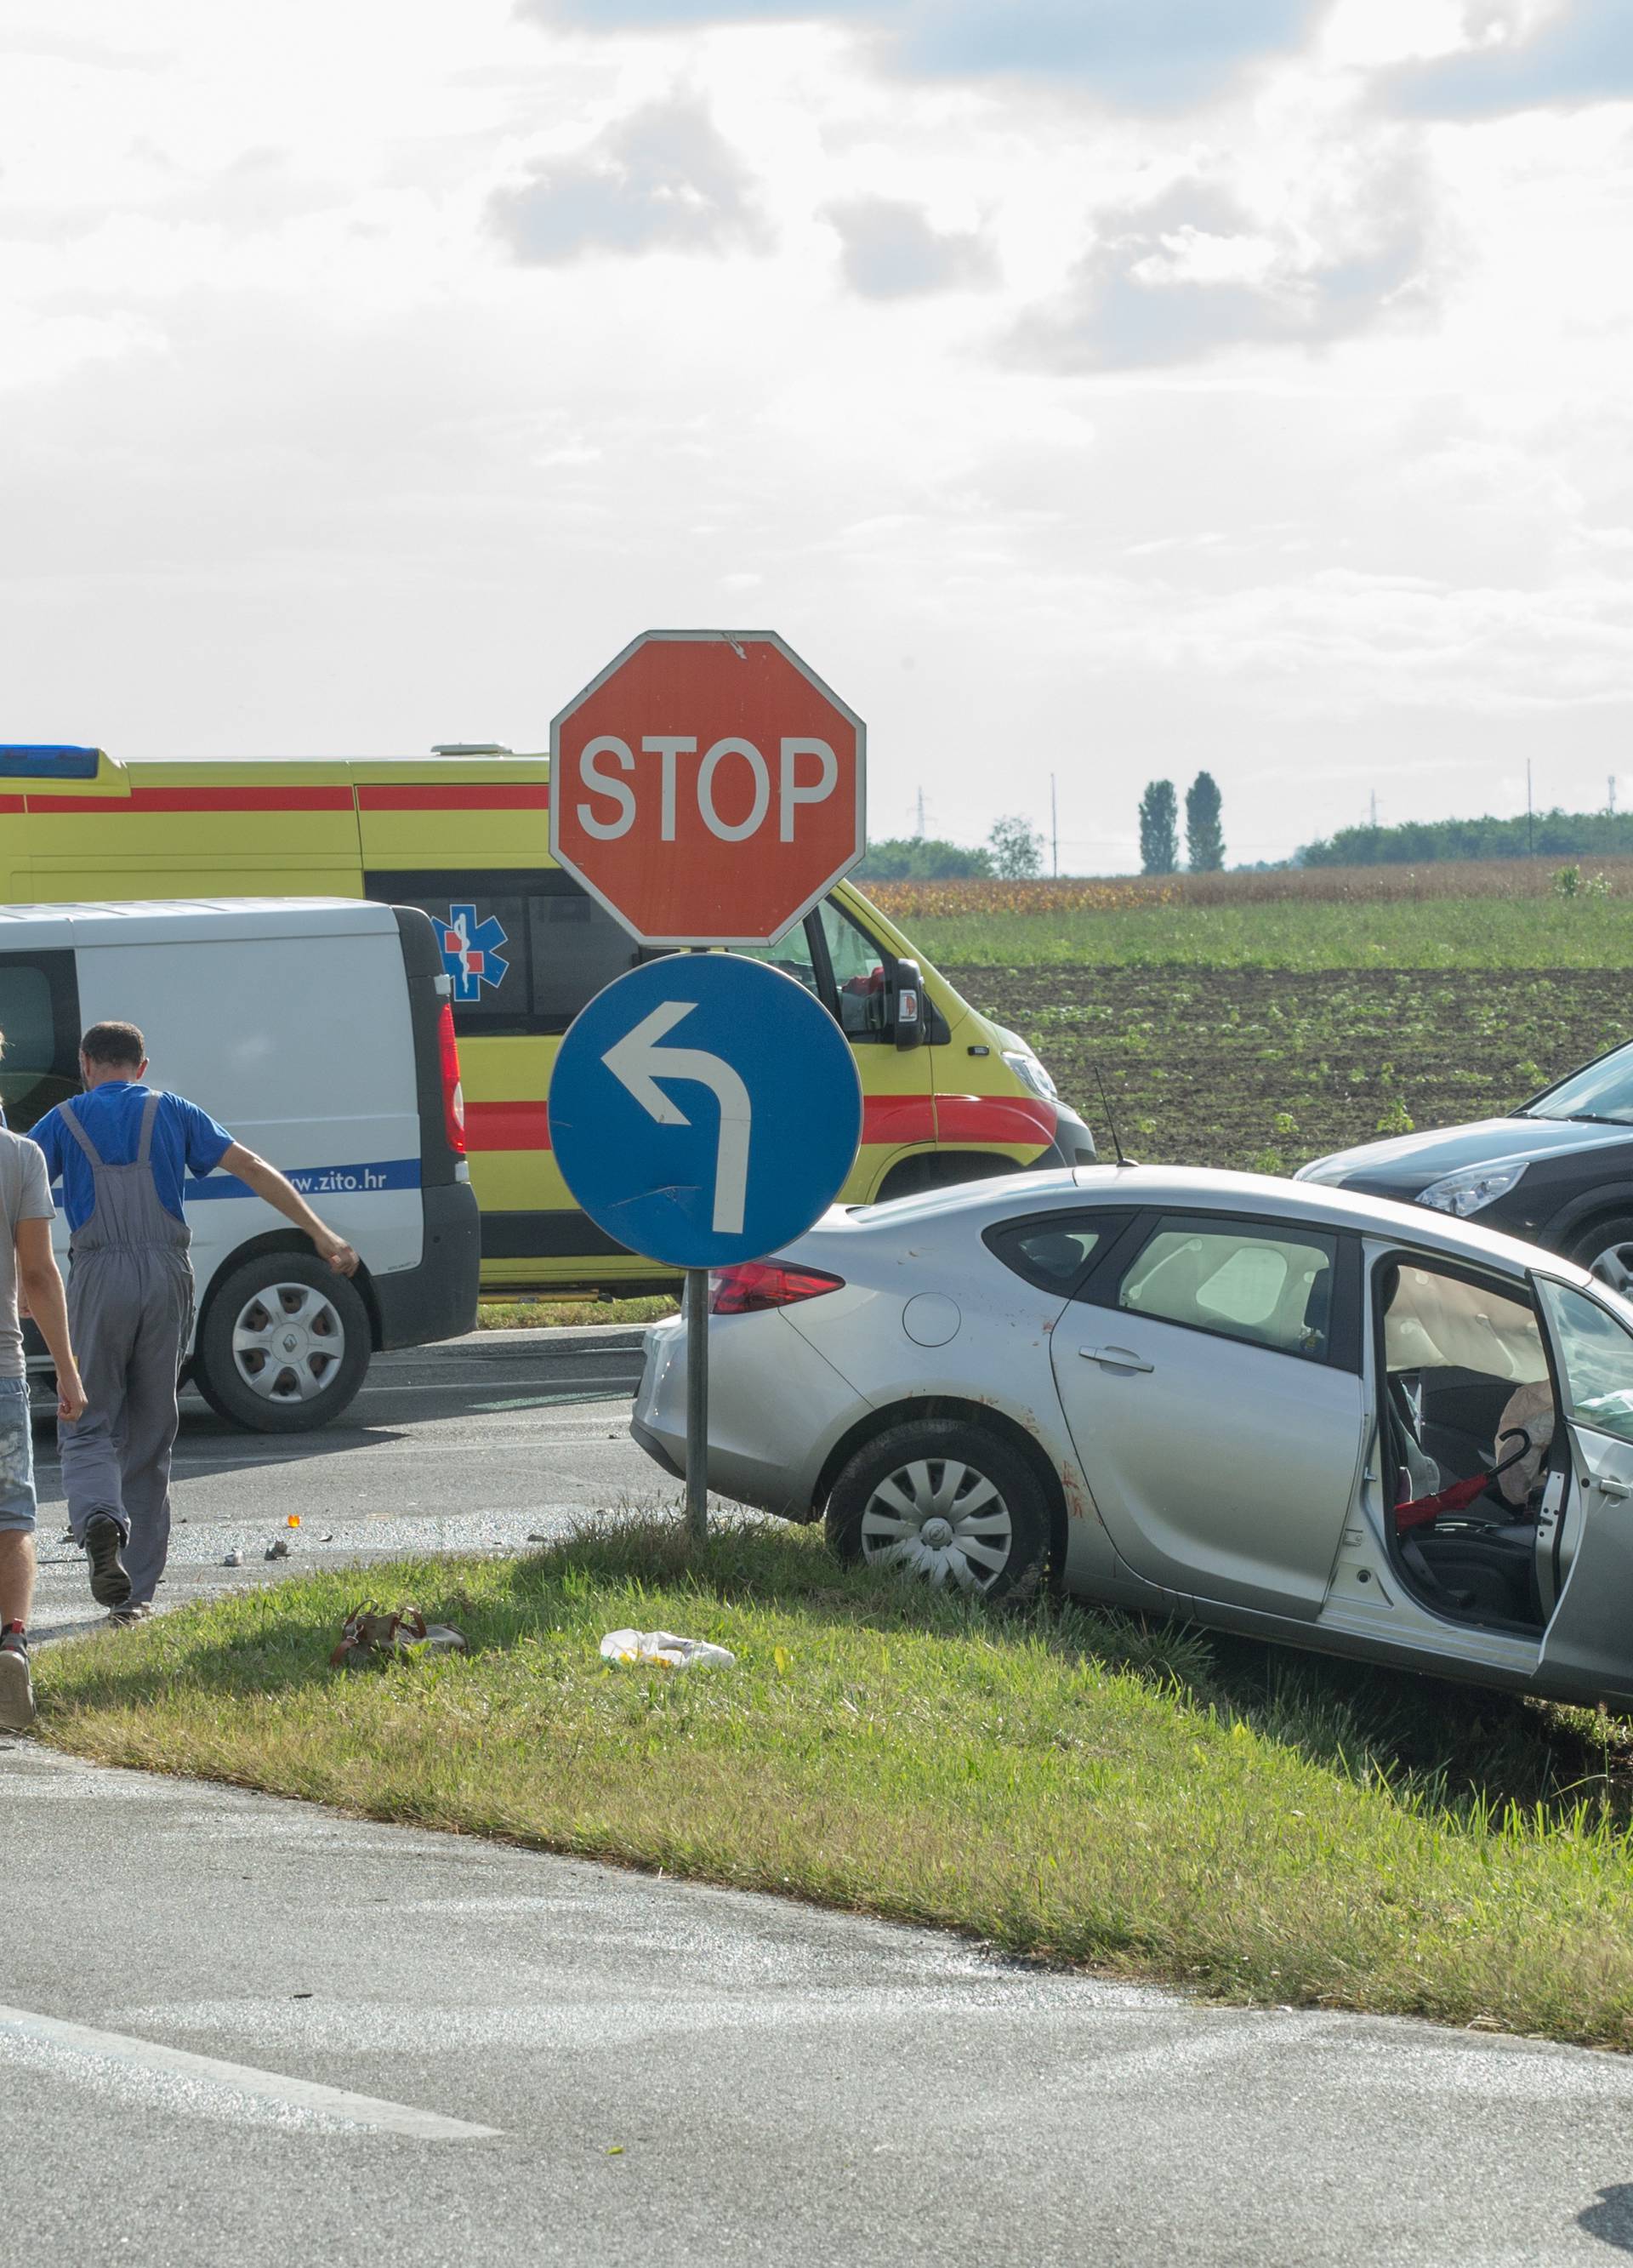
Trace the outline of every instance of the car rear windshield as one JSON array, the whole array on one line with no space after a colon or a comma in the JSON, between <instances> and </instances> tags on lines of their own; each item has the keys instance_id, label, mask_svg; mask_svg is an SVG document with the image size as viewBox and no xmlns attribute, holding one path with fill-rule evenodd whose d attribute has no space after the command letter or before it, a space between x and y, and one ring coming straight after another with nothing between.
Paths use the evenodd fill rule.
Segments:
<instances>
[{"instance_id":1,"label":"car rear windshield","mask_svg":"<svg viewBox=\"0 0 1633 2268\"><path fill-rule=\"evenodd\" d=\"M1633 1044L1618 1049L1571 1075L1526 1107L1523 1115L1541 1118L1633 1125Z\"/></svg>"}]
</instances>

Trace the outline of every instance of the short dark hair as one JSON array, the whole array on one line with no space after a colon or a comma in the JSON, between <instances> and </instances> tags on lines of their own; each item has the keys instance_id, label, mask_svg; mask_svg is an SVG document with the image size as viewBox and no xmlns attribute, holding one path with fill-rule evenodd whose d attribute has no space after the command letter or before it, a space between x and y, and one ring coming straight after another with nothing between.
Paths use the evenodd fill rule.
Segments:
<instances>
[{"instance_id":1,"label":"short dark hair","mask_svg":"<svg viewBox=\"0 0 1633 2268\"><path fill-rule=\"evenodd\" d=\"M89 1061L100 1065L140 1064L146 1057L144 1035L134 1023L114 1020L98 1021L85 1031L80 1043L81 1051Z\"/></svg>"}]
</instances>

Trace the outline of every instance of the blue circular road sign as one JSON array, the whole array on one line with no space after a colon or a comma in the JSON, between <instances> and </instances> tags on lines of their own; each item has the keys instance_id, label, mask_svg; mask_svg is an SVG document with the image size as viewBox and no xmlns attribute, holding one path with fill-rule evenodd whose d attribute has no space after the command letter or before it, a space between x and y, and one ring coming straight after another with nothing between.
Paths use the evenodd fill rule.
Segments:
<instances>
[{"instance_id":1,"label":"blue circular road sign","mask_svg":"<svg viewBox=\"0 0 1633 2268\"><path fill-rule=\"evenodd\" d=\"M641 966L614 982L584 1008L563 1040L551 1080L548 1107L552 1148L572 1197L599 1226L633 1251L674 1268L708 1268L765 1256L804 1233L834 1199L852 1167L861 1134L861 1084L851 1049L831 1014L796 981L769 966L734 954L676 954Z\"/></svg>"}]
</instances>

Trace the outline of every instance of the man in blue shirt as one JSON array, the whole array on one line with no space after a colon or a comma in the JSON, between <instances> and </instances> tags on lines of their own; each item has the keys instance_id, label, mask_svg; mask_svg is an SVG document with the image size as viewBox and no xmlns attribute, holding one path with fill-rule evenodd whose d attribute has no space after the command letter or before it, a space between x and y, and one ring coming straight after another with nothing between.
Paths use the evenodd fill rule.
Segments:
<instances>
[{"instance_id":1,"label":"man in blue shirt","mask_svg":"<svg viewBox=\"0 0 1633 2268\"><path fill-rule=\"evenodd\" d=\"M70 1231L68 1313L87 1403L83 1416L58 1426L63 1474L72 1534L87 1551L92 1596L121 1620L148 1612L168 1553L170 1458L178 1425L177 1379L193 1330L194 1284L183 1207L184 1178L224 1168L304 1231L336 1272L350 1276L358 1265L357 1252L318 1218L291 1182L195 1104L145 1086L145 1042L136 1025L104 1020L85 1033L78 1057L85 1095L58 1106L31 1129L54 1182L60 1179Z\"/></svg>"}]
</instances>

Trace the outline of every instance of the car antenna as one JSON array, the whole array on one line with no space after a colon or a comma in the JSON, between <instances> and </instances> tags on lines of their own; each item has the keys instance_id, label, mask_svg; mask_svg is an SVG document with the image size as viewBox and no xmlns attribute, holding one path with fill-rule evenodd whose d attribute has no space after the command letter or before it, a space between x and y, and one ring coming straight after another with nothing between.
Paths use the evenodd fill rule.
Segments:
<instances>
[{"instance_id":1,"label":"car antenna","mask_svg":"<svg viewBox=\"0 0 1633 2268\"><path fill-rule=\"evenodd\" d=\"M1138 1162L1128 1159L1123 1152L1103 1078L1097 1064L1094 1071L1107 1125L1110 1131L1119 1169Z\"/></svg>"}]
</instances>

